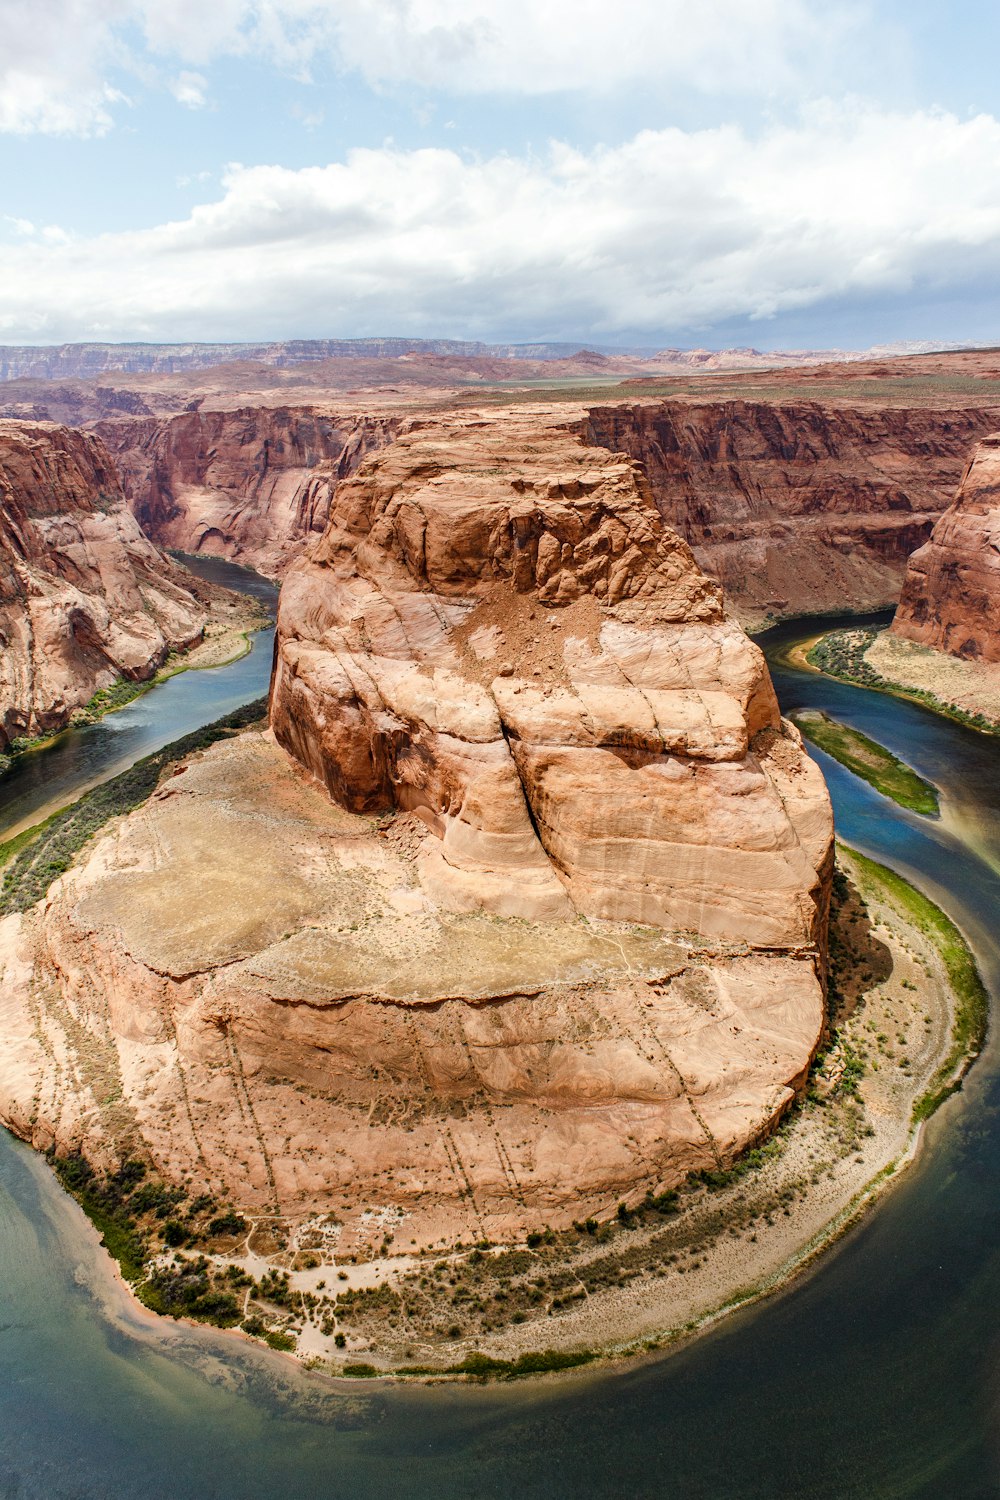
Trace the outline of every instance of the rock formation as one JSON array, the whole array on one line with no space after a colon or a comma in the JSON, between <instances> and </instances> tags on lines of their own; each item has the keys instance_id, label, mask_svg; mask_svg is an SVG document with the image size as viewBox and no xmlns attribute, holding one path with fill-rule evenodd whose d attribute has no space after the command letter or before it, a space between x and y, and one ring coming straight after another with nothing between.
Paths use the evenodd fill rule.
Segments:
<instances>
[{"instance_id":1,"label":"rock formation","mask_svg":"<svg viewBox=\"0 0 1000 1500\"><path fill-rule=\"evenodd\" d=\"M114 454L130 504L144 532L161 546L185 552L219 555L272 576L279 575L312 535L323 533L337 481L351 472L367 452L391 439L398 422L391 416L343 417L302 409L260 406L232 411L189 411L168 420L108 421L97 429Z\"/></svg>"},{"instance_id":2,"label":"rock formation","mask_svg":"<svg viewBox=\"0 0 1000 1500\"><path fill-rule=\"evenodd\" d=\"M0 422L0 749L19 736L31 736L65 726L72 712L121 675L140 681L151 675L171 649L185 648L200 638L209 614L205 589L161 554L141 533L127 506L111 459L99 439L53 425Z\"/></svg>"},{"instance_id":3,"label":"rock formation","mask_svg":"<svg viewBox=\"0 0 1000 1500\"><path fill-rule=\"evenodd\" d=\"M586 440L637 459L644 466L663 519L686 538L705 570L722 581L731 604L745 622L760 623L765 616L884 607L896 601L910 554L924 542L950 499L972 443L995 427L998 412L970 404L967 408L906 407L893 402L881 406L780 399L769 400L672 401L591 408L581 428Z\"/></svg>"},{"instance_id":4,"label":"rock formation","mask_svg":"<svg viewBox=\"0 0 1000 1500\"><path fill-rule=\"evenodd\" d=\"M721 1164L772 1127L802 1084L823 1027L822 966L832 842L830 806L820 773L778 711L765 666L677 535L664 528L634 461L582 445L572 424L543 409L415 422L338 487L326 533L285 576L271 702L273 737L250 732L177 768L147 805L115 826L32 912L0 922L1 1116L37 1144L82 1145L94 1157L145 1149L168 1179L200 1183L255 1215L335 1215L339 1253L477 1238L507 1239L543 1224L558 1226Z\"/></svg>"},{"instance_id":5,"label":"rock formation","mask_svg":"<svg viewBox=\"0 0 1000 1500\"><path fill-rule=\"evenodd\" d=\"M933 528L929 541L912 555L891 631L902 638L958 656L988 662L1000 662L1000 434L994 434L979 444L963 475L955 500Z\"/></svg>"}]
</instances>

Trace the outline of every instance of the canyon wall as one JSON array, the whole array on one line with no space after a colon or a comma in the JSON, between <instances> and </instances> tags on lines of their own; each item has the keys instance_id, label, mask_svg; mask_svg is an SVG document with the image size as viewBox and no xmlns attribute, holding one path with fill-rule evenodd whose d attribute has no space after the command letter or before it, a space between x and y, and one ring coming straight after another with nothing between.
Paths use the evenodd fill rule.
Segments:
<instances>
[{"instance_id":1,"label":"canyon wall","mask_svg":"<svg viewBox=\"0 0 1000 1500\"><path fill-rule=\"evenodd\" d=\"M201 637L209 612L205 588L166 558L142 534L127 506L110 456L99 438L58 426L0 421L0 750L14 739L60 728L99 689L123 675L140 681L151 675L171 650L187 647Z\"/></svg>"},{"instance_id":2,"label":"canyon wall","mask_svg":"<svg viewBox=\"0 0 1000 1500\"><path fill-rule=\"evenodd\" d=\"M641 469L630 459L582 445L571 417L544 408L444 416L414 424L338 486L326 532L289 568L282 588L269 734L245 733L172 770L146 806L116 822L36 908L0 922L4 1053L0 1060L0 1117L29 1139L112 1162L125 1150L149 1155L166 1180L197 1184L256 1215L334 1215L339 1253L383 1254L390 1229L398 1251L488 1237L502 1243L546 1224L557 1228L724 1164L770 1131L802 1087L825 1024L822 976L832 852L831 808L821 774L780 714L762 655L724 610L721 591L657 514Z\"/></svg>"},{"instance_id":3,"label":"canyon wall","mask_svg":"<svg viewBox=\"0 0 1000 1500\"><path fill-rule=\"evenodd\" d=\"M929 541L911 556L896 615L891 628L894 635L975 661L1000 662L1000 434L995 433L978 445L962 477L955 500L933 528Z\"/></svg>"},{"instance_id":4,"label":"canyon wall","mask_svg":"<svg viewBox=\"0 0 1000 1500\"><path fill-rule=\"evenodd\" d=\"M306 409L261 406L233 411L189 411L167 420L152 418L101 422L96 429L114 454L130 504L144 532L164 548L222 556L273 577L281 573L311 534L323 533L334 488L367 452L390 440L399 423L391 416L340 417Z\"/></svg>"},{"instance_id":5,"label":"canyon wall","mask_svg":"<svg viewBox=\"0 0 1000 1500\"><path fill-rule=\"evenodd\" d=\"M647 472L661 516L687 539L705 570L722 581L732 605L746 623L759 624L766 616L885 607L896 601L910 554L923 543L952 496L971 444L998 425L997 409L835 405L831 403L734 400L707 402L679 401L593 407L581 427L586 440L637 459Z\"/></svg>"}]
</instances>

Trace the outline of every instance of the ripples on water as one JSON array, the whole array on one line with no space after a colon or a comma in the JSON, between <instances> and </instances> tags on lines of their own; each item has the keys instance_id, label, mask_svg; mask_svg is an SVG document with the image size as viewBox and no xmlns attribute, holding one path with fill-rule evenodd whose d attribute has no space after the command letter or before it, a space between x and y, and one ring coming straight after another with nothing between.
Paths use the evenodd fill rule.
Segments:
<instances>
[{"instance_id":1,"label":"ripples on water","mask_svg":"<svg viewBox=\"0 0 1000 1500\"><path fill-rule=\"evenodd\" d=\"M127 1496L142 1500L305 1500L309 1497L652 1497L702 1500L927 1496L961 1500L1000 1495L1000 1119L995 1037L959 1095L931 1122L929 1152L875 1212L789 1291L666 1359L557 1382L462 1388L338 1387L298 1373L276 1358L216 1335L148 1324L130 1312L94 1251L91 1231L37 1157L2 1137L0 1149L0 1494L25 1500ZM825 758L840 834L918 878L974 938L993 994L1000 979L995 948L1000 886L988 860L999 860L997 744L904 703L775 666L782 708L824 707L894 749L942 789L952 822L930 823L895 807ZM805 631L785 626L763 640L771 654ZM961 846L952 828L972 826L983 859Z\"/></svg>"}]
</instances>

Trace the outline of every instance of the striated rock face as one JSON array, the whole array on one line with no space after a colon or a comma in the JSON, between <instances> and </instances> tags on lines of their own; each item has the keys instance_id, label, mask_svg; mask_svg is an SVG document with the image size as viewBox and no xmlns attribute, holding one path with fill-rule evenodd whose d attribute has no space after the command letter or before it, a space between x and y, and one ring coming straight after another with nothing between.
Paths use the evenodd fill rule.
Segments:
<instances>
[{"instance_id":1,"label":"striated rock face","mask_svg":"<svg viewBox=\"0 0 1000 1500\"><path fill-rule=\"evenodd\" d=\"M917 643L973 660L1000 662L1000 434L994 434L979 444L965 471L954 502L937 523L928 542L911 556L899 604L891 629L894 634Z\"/></svg>"},{"instance_id":2,"label":"striated rock face","mask_svg":"<svg viewBox=\"0 0 1000 1500\"><path fill-rule=\"evenodd\" d=\"M193 580L165 558L142 534L127 507L110 455L98 439L58 426L0 421L0 749L18 736L31 736L66 725L73 710L121 675L140 680L150 676L171 650L189 646L201 636L209 610L192 591Z\"/></svg>"},{"instance_id":3,"label":"striated rock face","mask_svg":"<svg viewBox=\"0 0 1000 1500\"><path fill-rule=\"evenodd\" d=\"M271 712L274 734L342 803L360 812L400 808L419 813L436 837L427 849L425 878L439 898L528 918L582 913L782 946L816 942L829 831L825 793L792 742L781 739L777 706L762 657L724 612L720 587L703 576L682 539L662 526L636 464L580 445L571 431L528 412L487 425L478 417L417 425L341 487L326 535L289 573L281 597Z\"/></svg>"},{"instance_id":4,"label":"striated rock face","mask_svg":"<svg viewBox=\"0 0 1000 1500\"><path fill-rule=\"evenodd\" d=\"M1 1116L35 1143L82 1144L92 1156L145 1149L168 1179L184 1174L250 1211L294 1219L335 1212L341 1253L374 1249L390 1226L398 1249L563 1225L722 1163L773 1126L802 1084L823 1027L822 962L833 834L823 777L779 716L765 665L679 537L664 528L634 461L590 448L546 409L416 422L338 487L326 534L289 570L282 591L271 705L273 737L252 733L214 748L167 778L149 804L120 822L32 913L0 923Z\"/></svg>"},{"instance_id":5,"label":"striated rock face","mask_svg":"<svg viewBox=\"0 0 1000 1500\"><path fill-rule=\"evenodd\" d=\"M196 554L201 552L222 556L272 576L279 575L311 535L323 533L338 480L351 472L366 453L390 440L399 422L391 416L338 417L309 410L261 407L231 411L187 412L168 420L111 421L98 424L97 429L115 456L129 502L143 530L161 546Z\"/></svg>"},{"instance_id":6,"label":"striated rock face","mask_svg":"<svg viewBox=\"0 0 1000 1500\"><path fill-rule=\"evenodd\" d=\"M647 472L661 516L687 539L705 570L723 582L728 597L742 619L757 622L766 616L885 606L896 601L910 554L923 543L952 495L971 444L996 426L996 410L844 406L805 401L779 403L734 400L710 403L674 401L591 409L581 429L587 441L637 458Z\"/></svg>"}]
</instances>

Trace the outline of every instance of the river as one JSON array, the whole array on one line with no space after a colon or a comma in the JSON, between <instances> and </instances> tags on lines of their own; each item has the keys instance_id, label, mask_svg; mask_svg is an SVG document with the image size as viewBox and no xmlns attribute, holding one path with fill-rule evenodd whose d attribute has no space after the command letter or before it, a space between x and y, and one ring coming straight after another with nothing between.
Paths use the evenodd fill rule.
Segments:
<instances>
[{"instance_id":1,"label":"river","mask_svg":"<svg viewBox=\"0 0 1000 1500\"><path fill-rule=\"evenodd\" d=\"M868 1217L785 1292L669 1356L554 1381L478 1387L336 1386L230 1337L150 1321L129 1307L82 1216L34 1154L4 1136L0 1143L0 1494L19 1500L268 1500L534 1497L654 1497L684 1500L783 1500L787 1497L928 1497L969 1500L1000 1495L1000 1067L995 1035L962 1090L931 1122L922 1159ZM915 878L962 926L975 945L991 994L1000 994L996 933L1000 911L1000 781L997 743L911 705L782 666L783 649L807 633L802 622L763 636L783 708L824 707L901 754L943 791L943 817L933 822L897 808L824 757L840 835ZM159 715L157 689L140 702Z\"/></svg>"},{"instance_id":2,"label":"river","mask_svg":"<svg viewBox=\"0 0 1000 1500\"><path fill-rule=\"evenodd\" d=\"M81 728L67 729L45 748L18 758L9 772L0 778L0 839L10 836L173 740L267 693L272 659L273 629L254 632L251 652L227 666L178 673L123 708ZM274 614L278 588L268 579L221 559L184 557L183 562L204 579L255 597Z\"/></svg>"}]
</instances>

